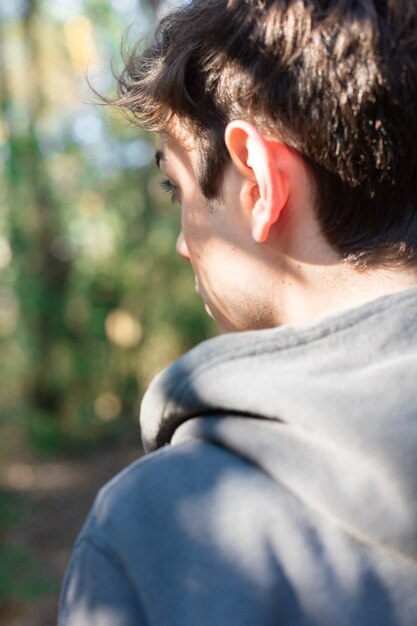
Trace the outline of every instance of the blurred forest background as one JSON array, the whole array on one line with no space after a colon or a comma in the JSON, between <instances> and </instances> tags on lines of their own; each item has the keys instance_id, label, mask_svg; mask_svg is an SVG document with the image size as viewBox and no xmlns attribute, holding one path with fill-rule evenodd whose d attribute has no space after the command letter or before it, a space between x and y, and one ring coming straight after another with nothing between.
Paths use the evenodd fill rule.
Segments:
<instances>
[{"instance_id":1,"label":"blurred forest background","mask_svg":"<svg viewBox=\"0 0 417 626\"><path fill-rule=\"evenodd\" d=\"M134 41L152 28L158 11L168 6L155 0L0 0L0 507L0 624L27 626L54 626L60 580L73 542L96 491L113 473L141 454L138 415L141 397L152 377L177 356L214 331L195 293L191 269L175 255L175 242L179 228L179 209L166 200L154 164L154 139L127 122L120 113L97 104L88 82L99 92L111 95L116 88L110 65L120 68L120 44L129 27L128 41Z\"/></svg>"}]
</instances>

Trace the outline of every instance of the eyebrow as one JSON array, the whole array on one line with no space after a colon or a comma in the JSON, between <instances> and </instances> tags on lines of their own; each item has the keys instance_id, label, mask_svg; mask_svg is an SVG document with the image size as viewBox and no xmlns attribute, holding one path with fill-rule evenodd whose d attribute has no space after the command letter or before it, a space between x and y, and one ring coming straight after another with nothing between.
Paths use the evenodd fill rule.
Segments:
<instances>
[{"instance_id":1,"label":"eyebrow","mask_svg":"<svg viewBox=\"0 0 417 626\"><path fill-rule=\"evenodd\" d=\"M164 158L165 156L163 151L161 150L157 150L155 154L155 161L158 168L160 168L160 163Z\"/></svg>"}]
</instances>

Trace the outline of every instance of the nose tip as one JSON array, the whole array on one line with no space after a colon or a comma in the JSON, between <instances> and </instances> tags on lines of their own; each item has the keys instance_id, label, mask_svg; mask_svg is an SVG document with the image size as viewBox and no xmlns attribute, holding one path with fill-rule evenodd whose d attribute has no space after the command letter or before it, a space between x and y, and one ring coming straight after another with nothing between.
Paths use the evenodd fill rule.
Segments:
<instances>
[{"instance_id":1,"label":"nose tip","mask_svg":"<svg viewBox=\"0 0 417 626\"><path fill-rule=\"evenodd\" d=\"M180 256L185 259L188 260L190 259L188 248L183 235L183 232L181 231L177 239L176 246L176 250L179 255Z\"/></svg>"}]
</instances>

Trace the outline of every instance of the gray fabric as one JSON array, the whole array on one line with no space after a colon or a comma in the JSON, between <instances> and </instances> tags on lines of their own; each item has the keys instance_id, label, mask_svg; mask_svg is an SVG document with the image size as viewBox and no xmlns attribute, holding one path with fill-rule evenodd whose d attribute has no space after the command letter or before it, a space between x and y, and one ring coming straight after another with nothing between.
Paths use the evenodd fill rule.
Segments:
<instances>
[{"instance_id":1,"label":"gray fabric","mask_svg":"<svg viewBox=\"0 0 417 626\"><path fill-rule=\"evenodd\" d=\"M414 626L417 622L417 300L417 289L411 289L307 325L223 336L199 345L154 380L142 403L141 422L145 448L155 452L127 469L101 492L79 540L63 590L61 626L148 624L162 626L256 625L309 626ZM106 618L106 607L111 605L112 613Z\"/></svg>"}]
</instances>

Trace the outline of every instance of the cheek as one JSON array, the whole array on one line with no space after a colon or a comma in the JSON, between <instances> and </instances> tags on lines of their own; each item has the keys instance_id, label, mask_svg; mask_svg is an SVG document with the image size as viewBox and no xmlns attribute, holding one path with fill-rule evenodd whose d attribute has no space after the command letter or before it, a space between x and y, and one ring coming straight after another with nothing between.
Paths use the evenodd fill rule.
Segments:
<instances>
[{"instance_id":1,"label":"cheek","mask_svg":"<svg viewBox=\"0 0 417 626\"><path fill-rule=\"evenodd\" d=\"M193 249L195 253L199 254L200 248L210 241L212 235L209 221L207 218L207 207L202 205L197 202L191 202L183 205L181 219L182 229L186 243L190 251Z\"/></svg>"},{"instance_id":2,"label":"cheek","mask_svg":"<svg viewBox=\"0 0 417 626\"><path fill-rule=\"evenodd\" d=\"M232 219L232 210L226 210L225 207L205 200L198 196L188 198L187 202L183 202L182 211L182 228L184 237L190 256L190 260L197 270L207 269L207 271L215 269L218 273L216 278L218 282L223 282L222 272L225 272L228 278L230 273L234 273L234 266L239 246L239 235L241 226Z\"/></svg>"}]
</instances>

